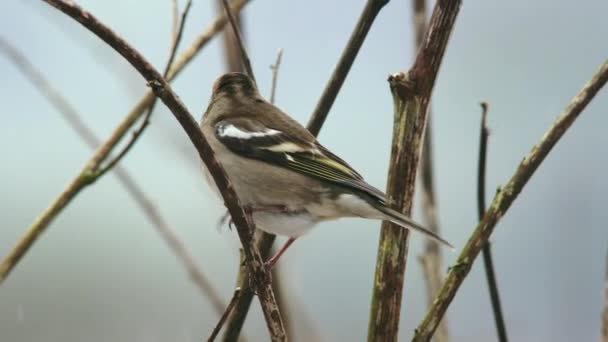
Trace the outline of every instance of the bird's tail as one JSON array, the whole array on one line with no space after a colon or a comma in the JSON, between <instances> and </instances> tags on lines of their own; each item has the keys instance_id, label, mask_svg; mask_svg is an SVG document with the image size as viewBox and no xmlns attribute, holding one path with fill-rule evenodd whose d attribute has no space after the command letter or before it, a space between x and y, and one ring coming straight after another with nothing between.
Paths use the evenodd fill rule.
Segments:
<instances>
[{"instance_id":1,"label":"bird's tail","mask_svg":"<svg viewBox=\"0 0 608 342\"><path fill-rule=\"evenodd\" d=\"M447 241L438 235L434 232L422 226L403 214L396 211L383 205L380 205L375 208L378 210L384 215L383 219L408 229L414 230L422 233L428 237L453 249L455 248Z\"/></svg>"}]
</instances>

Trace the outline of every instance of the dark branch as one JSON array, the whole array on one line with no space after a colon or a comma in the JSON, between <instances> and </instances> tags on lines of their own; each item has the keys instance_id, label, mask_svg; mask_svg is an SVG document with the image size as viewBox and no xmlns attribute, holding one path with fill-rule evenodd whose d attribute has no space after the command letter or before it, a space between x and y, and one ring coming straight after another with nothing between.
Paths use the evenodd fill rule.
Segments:
<instances>
[{"instance_id":1,"label":"dark branch","mask_svg":"<svg viewBox=\"0 0 608 342\"><path fill-rule=\"evenodd\" d=\"M227 68L230 72L244 72L244 66L241 60L240 50L237 39L233 29L228 29L224 30L223 37L225 60ZM242 16L236 14L235 17L237 26L243 34ZM217 3L218 14L226 13L223 6L223 0L218 0Z\"/></svg>"},{"instance_id":2,"label":"dark branch","mask_svg":"<svg viewBox=\"0 0 608 342\"><path fill-rule=\"evenodd\" d=\"M214 341L217 336L229 315L232 311L237 303L242 292L240 288L236 288L233 294L232 298L229 303L225 310L221 316L220 319L214 328L209 338L208 337L208 342Z\"/></svg>"},{"instance_id":3,"label":"dark branch","mask_svg":"<svg viewBox=\"0 0 608 342\"><path fill-rule=\"evenodd\" d=\"M223 4L231 25L234 34L239 47L241 56L242 62L247 73L254 82L256 83L255 77L253 72L252 67L241 36L236 20L228 4L228 0L222 0Z\"/></svg>"},{"instance_id":4,"label":"dark branch","mask_svg":"<svg viewBox=\"0 0 608 342\"><path fill-rule=\"evenodd\" d=\"M260 301L272 341L282 341L286 340L283 324L270 282L260 254L256 247L252 242L251 232L254 225L250 216L243 211L241 204L224 170L215 157L213 151L203 135L195 120L162 76L139 52L132 48L129 44L100 22L92 15L73 3L60 0L44 0L48 3L79 22L122 55L147 81L155 95L160 98L171 111L189 137L212 176L223 198L235 225L244 250L247 261Z\"/></svg>"},{"instance_id":5,"label":"dark branch","mask_svg":"<svg viewBox=\"0 0 608 342\"><path fill-rule=\"evenodd\" d=\"M313 135L317 136L334 102L363 43L376 17L380 11L388 2L388 0L368 0L366 5L350 38L331 77L328 82L323 93L314 110L308 123L307 128Z\"/></svg>"},{"instance_id":6,"label":"dark branch","mask_svg":"<svg viewBox=\"0 0 608 342\"><path fill-rule=\"evenodd\" d=\"M592 78L572 100L545 134L541 140L522 161L505 187L499 190L493 199L492 203L463 249L455 264L450 270L442 288L428 313L416 330L414 341L429 341L438 324L470 270L475 259L491 235L498 221L502 218L544 159L587 105L608 80L608 59L602 65Z\"/></svg>"},{"instance_id":7,"label":"dark branch","mask_svg":"<svg viewBox=\"0 0 608 342\"><path fill-rule=\"evenodd\" d=\"M491 242L488 240L483 248L483 259L490 296L498 338L499 342L507 342L507 334L501 306L494 266L491 248ZM488 107L487 103L481 102L482 112L482 117L480 131L480 145L478 171L478 216L480 221L482 219L486 209L485 191L486 175L487 144L489 135L489 130L487 126L487 117Z\"/></svg>"}]
</instances>

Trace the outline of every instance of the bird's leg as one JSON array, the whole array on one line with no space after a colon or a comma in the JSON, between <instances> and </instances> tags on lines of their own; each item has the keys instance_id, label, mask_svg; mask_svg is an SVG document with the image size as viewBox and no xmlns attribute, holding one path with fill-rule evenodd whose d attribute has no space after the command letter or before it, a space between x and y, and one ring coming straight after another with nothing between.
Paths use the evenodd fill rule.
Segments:
<instances>
[{"instance_id":1,"label":"bird's leg","mask_svg":"<svg viewBox=\"0 0 608 342\"><path fill-rule=\"evenodd\" d=\"M290 237L277 253L265 262L265 266L269 272L274 266L278 260L291 245L297 239L294 237Z\"/></svg>"}]
</instances>

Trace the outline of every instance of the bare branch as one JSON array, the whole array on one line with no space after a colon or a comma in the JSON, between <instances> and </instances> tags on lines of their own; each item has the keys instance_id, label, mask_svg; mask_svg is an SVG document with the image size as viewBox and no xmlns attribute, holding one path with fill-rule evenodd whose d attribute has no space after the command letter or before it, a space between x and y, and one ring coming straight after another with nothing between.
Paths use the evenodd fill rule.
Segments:
<instances>
[{"instance_id":1,"label":"bare branch","mask_svg":"<svg viewBox=\"0 0 608 342\"><path fill-rule=\"evenodd\" d=\"M150 105L155 98L152 92L148 91L140 100L112 133L110 137L99 147L80 173L51 204L32 224L26 233L3 260L0 264L0 285L4 281L14 267L53 220L83 188L89 185L96 179L94 175L103 161L107 158L114 148ZM215 34L221 31L227 21L227 17L223 16L215 20L211 26L204 31L178 59L171 68L167 80L173 80L211 39ZM234 0L234 11L239 11L251 0Z\"/></svg>"},{"instance_id":2,"label":"bare branch","mask_svg":"<svg viewBox=\"0 0 608 342\"><path fill-rule=\"evenodd\" d=\"M229 315L232 311L237 303L242 292L240 288L236 288L230 301L228 305L225 309L218 322L214 328L209 338L208 337L208 342L214 341L217 336Z\"/></svg>"},{"instance_id":3,"label":"bare branch","mask_svg":"<svg viewBox=\"0 0 608 342\"><path fill-rule=\"evenodd\" d=\"M439 67L461 3L459 0L439 0L436 4L430 20L430 25L412 68L406 73L398 73L388 78L393 98L395 115L391 158L388 177L387 194L393 208L409 216L411 212L422 137L425 126L429 101ZM408 246L408 231L388 222L383 222L380 238L369 322L368 341L397 341Z\"/></svg>"},{"instance_id":4,"label":"bare branch","mask_svg":"<svg viewBox=\"0 0 608 342\"><path fill-rule=\"evenodd\" d=\"M365 7L347 44L321 96L308 122L307 128L313 135L317 136L334 102L367 35L376 17L382 8L387 4L389 0L368 0Z\"/></svg>"},{"instance_id":5,"label":"bare branch","mask_svg":"<svg viewBox=\"0 0 608 342\"><path fill-rule=\"evenodd\" d=\"M232 72L244 72L244 66L241 60L240 50L236 36L233 29L225 29L223 34L224 50L225 58L227 69ZM242 16L238 15L235 15L236 24L243 33ZM223 0L217 0L218 7L217 5L218 14L226 13L223 6Z\"/></svg>"},{"instance_id":6,"label":"bare branch","mask_svg":"<svg viewBox=\"0 0 608 342\"><path fill-rule=\"evenodd\" d=\"M471 268L475 259L491 235L497 223L501 219L527 183L541 163L587 105L608 80L608 60L606 60L590 80L572 100L549 129L543 136L539 143L535 145L527 156L522 161L505 187L498 190L490 207L486 212L462 251L455 264L450 270L442 288L428 313L416 330L413 341L429 341L439 322Z\"/></svg>"},{"instance_id":7,"label":"bare branch","mask_svg":"<svg viewBox=\"0 0 608 342\"><path fill-rule=\"evenodd\" d=\"M80 23L117 51L147 80L155 95L160 98L171 111L189 137L212 176L223 198L238 232L257 293L263 310L270 336L272 341L285 341L286 337L281 317L270 282L270 279L259 252L253 243L251 233L255 227L250 216L246 214L224 170L215 157L214 153L195 120L161 74L137 51L92 15L73 3L62 0L43 0Z\"/></svg>"},{"instance_id":8,"label":"bare branch","mask_svg":"<svg viewBox=\"0 0 608 342\"><path fill-rule=\"evenodd\" d=\"M499 342L506 342L508 341L505 323L503 317L497 282L493 261L491 247L491 242L488 240L484 246L482 252L490 296L498 338ZM485 189L487 149L487 145L489 134L489 130L487 126L487 119L488 105L485 101L481 103L482 111L482 117L480 131L480 145L478 171L478 216L481 222L486 210Z\"/></svg>"},{"instance_id":9,"label":"bare branch","mask_svg":"<svg viewBox=\"0 0 608 342\"><path fill-rule=\"evenodd\" d=\"M172 33L171 46L177 45L175 42L179 39L177 38L179 34L180 26L184 25L180 24L179 15L179 7L178 0L171 0L172 6ZM183 19L182 22L183 23Z\"/></svg>"},{"instance_id":10,"label":"bare branch","mask_svg":"<svg viewBox=\"0 0 608 342\"><path fill-rule=\"evenodd\" d=\"M223 304L220 296L197 265L195 260L184 244L178 237L174 230L167 222L153 202L148 198L143 190L127 170L117 166L114 170L119 181L151 222L190 275L192 281L196 284L203 295L208 296L217 312L221 314L223 308ZM35 66L29 61L27 57L0 36L0 52L4 52L26 77L31 83L58 111L87 145L93 149L101 144L100 140L84 122L80 114L59 91L57 91Z\"/></svg>"},{"instance_id":11,"label":"bare branch","mask_svg":"<svg viewBox=\"0 0 608 342\"><path fill-rule=\"evenodd\" d=\"M145 130L149 124L151 117L158 99L154 98L140 126L133 133L130 140L120 152L105 166L101 168L97 174L97 177L101 176L114 167L130 150ZM188 0L183 12L179 21L177 32L173 39L169 57L164 70L163 77L167 79L169 71L174 61L179 44L180 43L185 25L186 19L192 4L192 0Z\"/></svg>"},{"instance_id":12,"label":"bare branch","mask_svg":"<svg viewBox=\"0 0 608 342\"><path fill-rule=\"evenodd\" d=\"M270 67L272 71L272 82L270 96L270 103L274 104L275 103L276 93L277 84L280 65L282 60L283 50L284 49L280 48L277 53L277 57L275 63L272 65Z\"/></svg>"},{"instance_id":13,"label":"bare branch","mask_svg":"<svg viewBox=\"0 0 608 342\"><path fill-rule=\"evenodd\" d=\"M242 37L240 33L238 25L234 16L228 4L228 0L222 0L224 8L226 12L230 22L232 29L240 50L242 62L247 73L254 82L256 84L255 76L254 75L250 61L243 43Z\"/></svg>"}]
</instances>

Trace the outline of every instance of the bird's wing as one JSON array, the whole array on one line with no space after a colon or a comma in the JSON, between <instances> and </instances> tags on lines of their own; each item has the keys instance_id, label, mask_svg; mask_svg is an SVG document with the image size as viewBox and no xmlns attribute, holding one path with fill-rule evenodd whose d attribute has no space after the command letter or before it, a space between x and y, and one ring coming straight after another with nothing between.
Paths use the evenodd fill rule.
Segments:
<instances>
[{"instance_id":1,"label":"bird's wing","mask_svg":"<svg viewBox=\"0 0 608 342\"><path fill-rule=\"evenodd\" d=\"M340 158L321 145L315 140L311 141L305 138L300 138L274 127L270 127L250 118L232 118L220 121L215 126L215 134L218 140L233 152L241 156L258 160L281 167L343 187L356 192L362 192L383 203L386 202L384 194L364 181L361 175Z\"/></svg>"}]
</instances>

